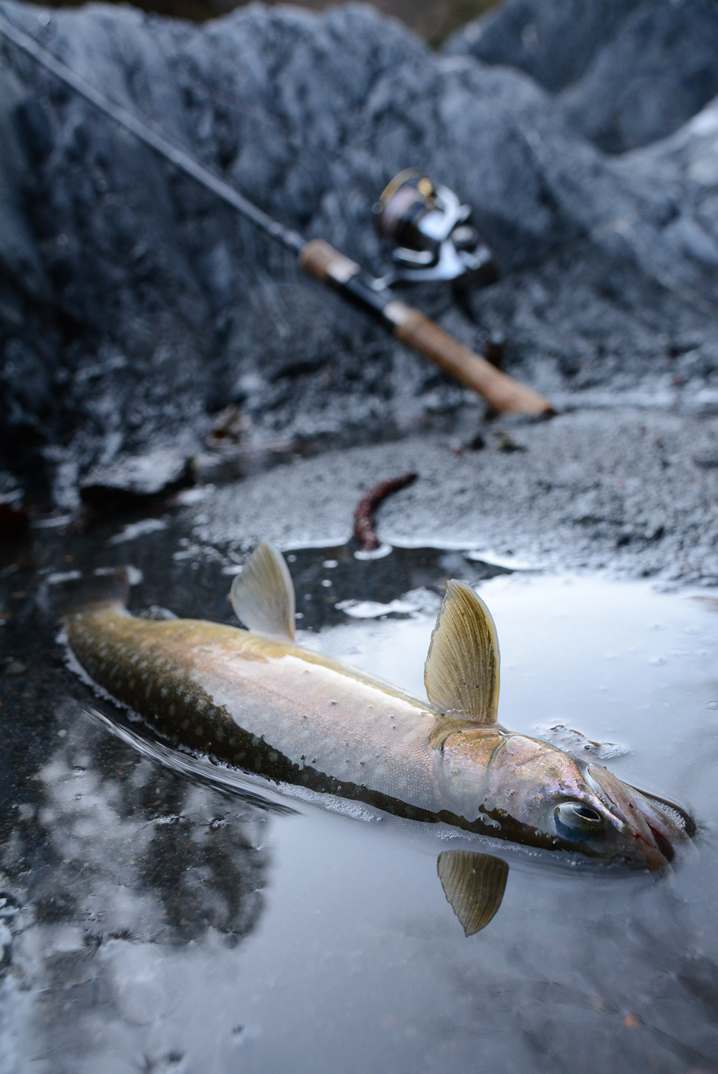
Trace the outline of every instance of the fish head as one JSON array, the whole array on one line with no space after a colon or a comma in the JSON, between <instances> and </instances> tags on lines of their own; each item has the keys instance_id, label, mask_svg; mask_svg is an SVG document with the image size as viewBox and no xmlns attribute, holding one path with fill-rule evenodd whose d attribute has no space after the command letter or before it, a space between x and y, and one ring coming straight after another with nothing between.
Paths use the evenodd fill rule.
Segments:
<instances>
[{"instance_id":1,"label":"fish head","mask_svg":"<svg viewBox=\"0 0 718 1074\"><path fill-rule=\"evenodd\" d=\"M501 731L495 727L451 735L444 746L442 762L444 800L469 820L501 828L501 835L514 841L552 849L568 850L618 866L656 870L662 870L691 847L695 825L688 811L679 805L629 786L601 765L584 763L554 746L526 736Z\"/></svg>"},{"instance_id":2,"label":"fish head","mask_svg":"<svg viewBox=\"0 0 718 1074\"><path fill-rule=\"evenodd\" d=\"M477 828L492 829L501 837L539 847L569 850L614 864L656 870L666 869L681 849L689 849L696 825L682 807L627 785L601 765L585 763L553 745L503 728L497 722L499 686L499 651L495 625L488 608L469 585L451 579L437 619L425 667L426 694L438 717L428 740L434 751L435 789L440 806Z\"/></svg>"},{"instance_id":3,"label":"fish head","mask_svg":"<svg viewBox=\"0 0 718 1074\"><path fill-rule=\"evenodd\" d=\"M617 866L663 871L681 854L692 847L691 839L695 826L690 814L680 806L639 791L621 780L602 765L581 762L558 750L564 757L562 779L547 782L541 816L537 818L539 828L558 840L561 846Z\"/></svg>"}]
</instances>

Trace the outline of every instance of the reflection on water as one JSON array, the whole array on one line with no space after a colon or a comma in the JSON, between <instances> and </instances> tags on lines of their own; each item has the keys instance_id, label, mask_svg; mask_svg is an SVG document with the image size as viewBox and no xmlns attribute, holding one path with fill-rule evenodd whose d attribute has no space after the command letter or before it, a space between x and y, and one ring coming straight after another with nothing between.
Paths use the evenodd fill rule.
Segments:
<instances>
[{"instance_id":1,"label":"reflection on water","mask_svg":"<svg viewBox=\"0 0 718 1074\"><path fill-rule=\"evenodd\" d=\"M288 811L277 809L278 793L255 785L219 788L176 772L111 735L84 711L95 700L55 672L52 711L18 759L12 831L2 846L0 1068L13 1074L87 1074L143 1071L230 1074L409 1072L554 1072L703 1074L718 1071L718 961L715 769L718 758L718 621L709 602L656 591L648 584L510 574L489 578L490 570L472 576L496 618L503 656L501 722L529 733L559 725L579 732L575 744L622 744L608 764L621 778L688 803L700 821L699 856L664 878L613 875L548 865L544 854L363 811L356 816L287 797ZM293 564L303 626L331 625L301 638L417 693L433 620L430 598L412 599L374 617L355 618L334 605L352 599L390 605L412 591L438 593L443 576L481 569L469 561L446 564L441 553L404 554L393 586L388 568L397 552L360 570L381 569L381 585L363 588L337 550L298 551ZM436 862L446 852L489 852L510 865L502 907L487 927L467 940L446 899L454 881ZM135 592L135 605L161 603L190 615L216 600L220 618L231 614L209 586L173 597L160 572ZM213 587L228 585L218 562Z\"/></svg>"},{"instance_id":2,"label":"reflection on water","mask_svg":"<svg viewBox=\"0 0 718 1074\"><path fill-rule=\"evenodd\" d=\"M24 1069L20 1056L36 1070L106 1070L105 1055L117 1045L122 1053L147 1036L147 1028L173 1011L174 1002L163 981L162 967L172 960L172 950L201 948L218 952L230 951L253 929L259 916L269 856L261 847L268 822L267 812L181 779L112 738L68 704L62 717L72 728L36 776L29 800L19 804L20 821L2 854L5 926L9 929L4 1000L6 1048L14 1038L18 1069ZM115 1037L122 1026L134 1027L129 1037Z\"/></svg>"}]
</instances>

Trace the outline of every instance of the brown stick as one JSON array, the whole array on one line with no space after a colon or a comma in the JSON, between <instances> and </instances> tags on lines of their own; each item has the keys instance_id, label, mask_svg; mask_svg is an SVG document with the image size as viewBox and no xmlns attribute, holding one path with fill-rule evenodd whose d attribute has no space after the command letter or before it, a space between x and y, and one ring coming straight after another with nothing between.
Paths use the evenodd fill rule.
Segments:
<instances>
[{"instance_id":1,"label":"brown stick","mask_svg":"<svg viewBox=\"0 0 718 1074\"><path fill-rule=\"evenodd\" d=\"M364 551L373 551L380 547L380 542L375 529L374 513L379 504L389 495L402 489L412 483L417 477L416 472L409 472L399 477L382 482L372 488L361 500L354 513L354 535Z\"/></svg>"},{"instance_id":2,"label":"brown stick","mask_svg":"<svg viewBox=\"0 0 718 1074\"><path fill-rule=\"evenodd\" d=\"M553 413L553 408L546 398L499 370L492 364L459 342L419 311L399 301L388 303L384 314L395 324L394 333L398 339L432 360L456 379L481 395L498 411L506 412L510 411L547 416Z\"/></svg>"}]
</instances>

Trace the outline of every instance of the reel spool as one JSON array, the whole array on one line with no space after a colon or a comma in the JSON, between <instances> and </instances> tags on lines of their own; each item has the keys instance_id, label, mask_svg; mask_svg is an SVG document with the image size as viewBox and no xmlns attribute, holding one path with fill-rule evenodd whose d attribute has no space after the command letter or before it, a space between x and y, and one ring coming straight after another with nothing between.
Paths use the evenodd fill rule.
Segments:
<instances>
[{"instance_id":1,"label":"reel spool","mask_svg":"<svg viewBox=\"0 0 718 1074\"><path fill-rule=\"evenodd\" d=\"M382 237L398 243L392 254L396 269L382 278L382 285L389 286L396 282L452 281L461 280L479 285L492 282L498 275L491 251L480 239L478 232L470 222L471 208L467 205L462 205L454 192L447 187L438 185L415 169L406 169L397 175L387 186L374 207L377 229Z\"/></svg>"}]
</instances>

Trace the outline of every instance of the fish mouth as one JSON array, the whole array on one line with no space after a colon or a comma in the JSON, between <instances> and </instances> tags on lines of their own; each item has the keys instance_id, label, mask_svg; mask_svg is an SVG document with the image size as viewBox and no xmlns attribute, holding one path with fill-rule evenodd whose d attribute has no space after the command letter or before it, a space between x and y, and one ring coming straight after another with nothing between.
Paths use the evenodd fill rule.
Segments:
<instances>
[{"instance_id":1,"label":"fish mouth","mask_svg":"<svg viewBox=\"0 0 718 1074\"><path fill-rule=\"evenodd\" d=\"M672 863L679 852L692 845L691 841L696 833L696 823L689 811L683 806L634 787L627 785L634 795L635 800L649 828L656 846L668 863Z\"/></svg>"},{"instance_id":2,"label":"fish mouth","mask_svg":"<svg viewBox=\"0 0 718 1074\"><path fill-rule=\"evenodd\" d=\"M696 836L697 826L694 818L687 808L676 802L663 798L630 785L626 785L636 794L646 801L673 825L677 827L680 833L691 840Z\"/></svg>"},{"instance_id":3,"label":"fish mouth","mask_svg":"<svg viewBox=\"0 0 718 1074\"><path fill-rule=\"evenodd\" d=\"M586 778L603 803L619 822L619 829L632 863L655 870L665 870L673 863L678 855L692 846L692 839L696 831L695 821L688 810L681 805L626 784L600 765L590 764L586 766Z\"/></svg>"}]
</instances>

